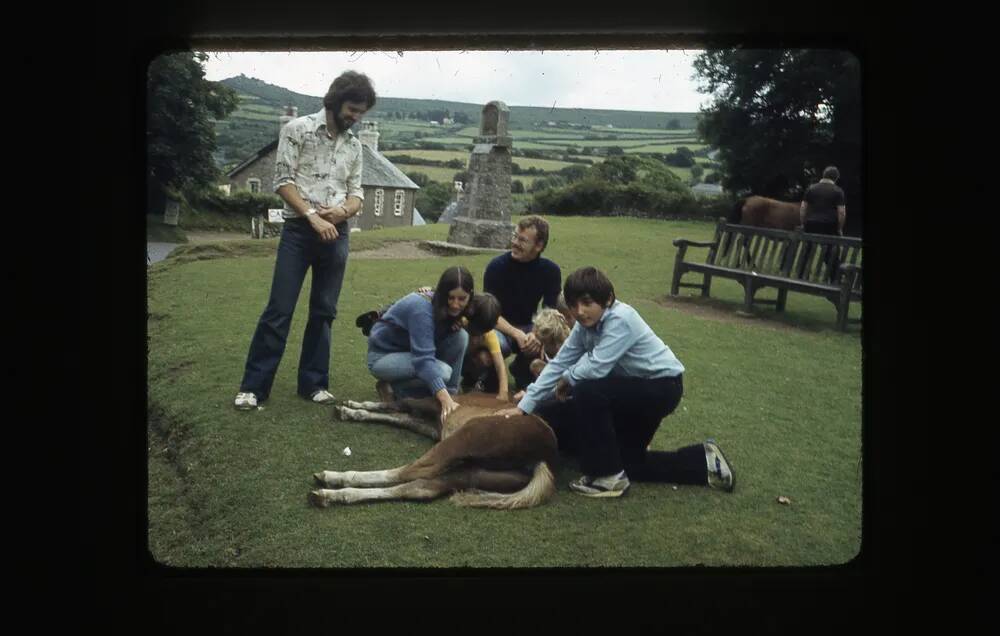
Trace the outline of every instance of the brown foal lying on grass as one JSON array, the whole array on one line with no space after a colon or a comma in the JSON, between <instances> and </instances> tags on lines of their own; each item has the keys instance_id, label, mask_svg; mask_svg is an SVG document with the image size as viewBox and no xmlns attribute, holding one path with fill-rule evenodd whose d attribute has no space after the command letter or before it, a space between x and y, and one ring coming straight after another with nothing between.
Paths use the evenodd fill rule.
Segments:
<instances>
[{"instance_id":1,"label":"brown foal lying on grass","mask_svg":"<svg viewBox=\"0 0 1000 636\"><path fill-rule=\"evenodd\" d=\"M319 489L309 492L308 502L320 507L377 500L400 499L430 500L454 492L450 500L458 505L502 509L527 508L543 504L555 494L555 484L551 468L557 456L557 440L550 427L537 416L498 417L494 413L511 405L492 394L471 393L454 396L460 406L441 423L438 399L432 398L401 400L392 403L348 401L334 408L339 419L393 424L440 441L413 463L393 469L372 471L323 471L313 474Z\"/></svg>"}]
</instances>

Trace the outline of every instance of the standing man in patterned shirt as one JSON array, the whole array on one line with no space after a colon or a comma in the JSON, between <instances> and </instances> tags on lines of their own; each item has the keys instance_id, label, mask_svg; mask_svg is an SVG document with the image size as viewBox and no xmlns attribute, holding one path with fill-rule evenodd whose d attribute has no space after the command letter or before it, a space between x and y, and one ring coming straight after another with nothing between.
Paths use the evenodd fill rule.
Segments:
<instances>
[{"instance_id":1,"label":"standing man in patterned shirt","mask_svg":"<svg viewBox=\"0 0 1000 636\"><path fill-rule=\"evenodd\" d=\"M375 104L376 96L369 77L348 70L333 81L323 101L324 108L319 112L292 120L281 129L275 165L274 189L284 202L284 223L279 244L268 304L260 318L251 342L235 407L242 410L253 409L268 398L285 347L293 313L306 272L312 268L312 281L308 317L299 361L297 391L300 396L321 404L331 403L336 398L328 391L331 329L343 280L349 249L349 230L347 220L360 212L363 204L362 176L362 146L350 129Z\"/></svg>"}]
</instances>

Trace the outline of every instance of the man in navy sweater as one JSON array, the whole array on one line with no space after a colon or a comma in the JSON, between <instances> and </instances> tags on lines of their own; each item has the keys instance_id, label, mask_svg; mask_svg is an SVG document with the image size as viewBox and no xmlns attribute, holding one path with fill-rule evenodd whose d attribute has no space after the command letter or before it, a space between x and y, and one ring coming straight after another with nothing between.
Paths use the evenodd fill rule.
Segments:
<instances>
[{"instance_id":1,"label":"man in navy sweater","mask_svg":"<svg viewBox=\"0 0 1000 636\"><path fill-rule=\"evenodd\" d=\"M484 274L483 290L496 296L501 305L501 314L496 330L504 358L513 353L517 354L509 369L519 389L523 389L534 380L529 368L530 361L540 356L541 344L532 332L532 318L541 303L546 307L555 308L561 289L561 270L557 264L541 255L548 243L549 226L546 220L537 216L529 216L522 219L516 227L510 251L496 257L488 264Z\"/></svg>"}]
</instances>

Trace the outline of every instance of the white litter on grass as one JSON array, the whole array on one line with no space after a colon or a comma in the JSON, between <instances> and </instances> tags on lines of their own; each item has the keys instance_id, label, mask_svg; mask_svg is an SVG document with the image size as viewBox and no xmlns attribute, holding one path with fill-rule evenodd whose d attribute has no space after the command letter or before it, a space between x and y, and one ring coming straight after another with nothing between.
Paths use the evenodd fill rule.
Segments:
<instances>
[{"instance_id":1,"label":"white litter on grass","mask_svg":"<svg viewBox=\"0 0 1000 636\"><path fill-rule=\"evenodd\" d=\"M258 405L257 410L260 411L264 410L264 408L263 406L259 406Z\"/></svg>"},{"instance_id":2,"label":"white litter on grass","mask_svg":"<svg viewBox=\"0 0 1000 636\"><path fill-rule=\"evenodd\" d=\"M676 491L678 490L678 486L674 485L673 487L672 485L672 489L675 491Z\"/></svg>"},{"instance_id":3,"label":"white litter on grass","mask_svg":"<svg viewBox=\"0 0 1000 636\"><path fill-rule=\"evenodd\" d=\"M349 447L345 447L342 452L342 454L346 456L350 456L352 453L351 449Z\"/></svg>"}]
</instances>

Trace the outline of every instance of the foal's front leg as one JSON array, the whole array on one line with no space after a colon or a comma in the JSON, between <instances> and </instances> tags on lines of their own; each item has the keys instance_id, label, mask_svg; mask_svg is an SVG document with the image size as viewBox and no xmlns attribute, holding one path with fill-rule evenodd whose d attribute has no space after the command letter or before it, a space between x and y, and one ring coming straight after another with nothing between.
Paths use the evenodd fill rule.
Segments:
<instances>
[{"instance_id":1,"label":"foal's front leg","mask_svg":"<svg viewBox=\"0 0 1000 636\"><path fill-rule=\"evenodd\" d=\"M374 412L364 409L341 405L334 408L335 414L342 420L383 423L410 430L436 441L440 440L440 422L430 422L424 419L403 413Z\"/></svg>"},{"instance_id":2,"label":"foal's front leg","mask_svg":"<svg viewBox=\"0 0 1000 636\"><path fill-rule=\"evenodd\" d=\"M312 505L318 507L327 507L333 504L351 504L367 501L400 499L423 500L430 500L441 496L451 491L449 486L443 479L421 479L383 488L345 488L336 490L320 489L311 491L308 496L308 502Z\"/></svg>"}]
</instances>

